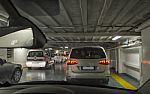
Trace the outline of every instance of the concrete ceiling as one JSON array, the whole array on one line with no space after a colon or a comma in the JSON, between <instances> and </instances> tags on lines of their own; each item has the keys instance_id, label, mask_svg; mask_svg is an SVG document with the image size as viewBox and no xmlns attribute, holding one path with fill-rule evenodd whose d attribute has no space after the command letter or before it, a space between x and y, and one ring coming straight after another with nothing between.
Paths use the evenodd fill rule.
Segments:
<instances>
[{"instance_id":1,"label":"concrete ceiling","mask_svg":"<svg viewBox=\"0 0 150 94\"><path fill-rule=\"evenodd\" d=\"M139 25L140 25L144 22L149 19L150 15L150 0L59 0L60 8L60 14L56 16L50 16L49 12L45 11L41 6L37 4L32 2L33 4L31 5L42 11L46 16L39 16L33 15L35 16L28 14L33 11L31 10L27 10L31 12L24 11L18 8L20 14L29 19L39 27L46 36L48 40L48 47L53 47L68 46L72 47L72 46L93 45L98 45L106 47L113 47L120 42L124 41L129 38L128 36L133 37L140 36L140 32L135 32ZM117 35L119 35L123 36L122 38L116 41L112 41L112 38ZM28 7L28 4L23 7Z\"/></svg>"}]
</instances>

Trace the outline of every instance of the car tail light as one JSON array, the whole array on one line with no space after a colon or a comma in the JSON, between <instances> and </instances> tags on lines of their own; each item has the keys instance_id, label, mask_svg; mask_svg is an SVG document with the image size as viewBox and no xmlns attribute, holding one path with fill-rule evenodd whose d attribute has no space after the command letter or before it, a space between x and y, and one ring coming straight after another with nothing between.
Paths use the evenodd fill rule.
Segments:
<instances>
[{"instance_id":1,"label":"car tail light","mask_svg":"<svg viewBox=\"0 0 150 94\"><path fill-rule=\"evenodd\" d=\"M73 59L69 59L66 61L67 65L73 65L78 64L77 60Z\"/></svg>"},{"instance_id":2,"label":"car tail light","mask_svg":"<svg viewBox=\"0 0 150 94\"><path fill-rule=\"evenodd\" d=\"M99 59L99 64L107 65L111 62L107 59L101 59L100 61Z\"/></svg>"}]
</instances>

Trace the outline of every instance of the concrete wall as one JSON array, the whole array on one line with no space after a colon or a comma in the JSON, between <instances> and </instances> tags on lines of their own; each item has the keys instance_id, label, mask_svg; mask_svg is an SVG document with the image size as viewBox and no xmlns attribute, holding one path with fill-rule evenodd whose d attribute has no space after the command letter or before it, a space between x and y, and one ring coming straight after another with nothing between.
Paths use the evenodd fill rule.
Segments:
<instances>
[{"instance_id":1,"label":"concrete wall","mask_svg":"<svg viewBox=\"0 0 150 94\"><path fill-rule=\"evenodd\" d=\"M119 66L120 64L119 69L119 73L125 73L137 79L138 80L140 80L140 76L141 72L140 74L141 70L140 72L141 68L141 58L140 60L141 56L140 51L141 47L133 47L131 48L123 48L119 50L121 50L120 53L120 59Z\"/></svg>"},{"instance_id":2,"label":"concrete wall","mask_svg":"<svg viewBox=\"0 0 150 94\"><path fill-rule=\"evenodd\" d=\"M140 80L140 70L141 70L140 65L141 63L140 58L140 54L139 50L140 52L140 47L135 48L127 49L126 56L126 62L124 63L125 67L125 73L129 74L130 75L138 80Z\"/></svg>"},{"instance_id":3,"label":"concrete wall","mask_svg":"<svg viewBox=\"0 0 150 94\"><path fill-rule=\"evenodd\" d=\"M117 62L118 56L117 49L114 49L106 51L108 58L111 62L110 64L110 68L115 69L116 73L117 72L117 68L118 70L117 65L118 63Z\"/></svg>"},{"instance_id":4,"label":"concrete wall","mask_svg":"<svg viewBox=\"0 0 150 94\"><path fill-rule=\"evenodd\" d=\"M14 63L18 64L22 64L24 67L27 59L27 55L28 49L22 48L15 48L14 51Z\"/></svg>"}]
</instances>

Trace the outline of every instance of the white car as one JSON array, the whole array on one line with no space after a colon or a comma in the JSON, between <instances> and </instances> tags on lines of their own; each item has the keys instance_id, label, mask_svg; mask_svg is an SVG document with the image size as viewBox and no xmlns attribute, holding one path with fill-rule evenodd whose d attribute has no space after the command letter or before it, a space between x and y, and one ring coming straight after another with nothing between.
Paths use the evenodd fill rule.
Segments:
<instances>
[{"instance_id":1,"label":"white car","mask_svg":"<svg viewBox=\"0 0 150 94\"><path fill-rule=\"evenodd\" d=\"M28 69L30 69L34 67L43 68L55 67L54 66L54 62L50 60L49 56L48 56L44 50L29 50L27 57L26 65Z\"/></svg>"}]
</instances>

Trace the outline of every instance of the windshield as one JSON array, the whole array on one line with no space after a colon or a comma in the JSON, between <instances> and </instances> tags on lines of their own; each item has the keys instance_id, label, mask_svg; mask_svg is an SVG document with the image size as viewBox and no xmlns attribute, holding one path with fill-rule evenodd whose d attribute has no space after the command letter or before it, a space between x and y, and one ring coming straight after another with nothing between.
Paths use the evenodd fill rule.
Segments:
<instances>
[{"instance_id":1,"label":"windshield","mask_svg":"<svg viewBox=\"0 0 150 94\"><path fill-rule=\"evenodd\" d=\"M31 51L28 53L28 57L36 57L34 56L39 57L43 57L44 55L43 56L43 51Z\"/></svg>"},{"instance_id":2,"label":"windshield","mask_svg":"<svg viewBox=\"0 0 150 94\"><path fill-rule=\"evenodd\" d=\"M13 47L21 42L21 39L18 40L15 38L18 36L11 35L14 39L9 43L0 38L3 43L9 44L12 46L7 48L0 46L0 58L5 60L11 63L4 63L0 64L0 74L4 74L0 78L0 83L6 83L7 81L11 83L19 83L35 81L63 81L76 83L83 84L87 84L101 85L120 88L135 90L142 86L150 77L150 39L149 35L150 25L150 0L5 0L0 2L0 37L6 38L7 32L10 30L15 33L16 27L25 26L33 28L26 31L31 32L29 31L34 30L33 37L23 43L21 44L24 46ZM38 44L39 48L23 47L27 44ZM18 76L13 76L15 78L12 78L13 73L16 72L15 68L19 68L23 71L17 71ZM43 34L48 41L44 41L41 35ZM22 34L25 36L21 38L23 39L28 39L26 35ZM42 33L37 33L38 30ZM37 38L34 38L35 34ZM27 30L23 30L24 32ZM8 78L6 82L6 78Z\"/></svg>"},{"instance_id":3,"label":"windshield","mask_svg":"<svg viewBox=\"0 0 150 94\"><path fill-rule=\"evenodd\" d=\"M104 51L100 48L80 48L76 49L72 49L72 51L70 57L70 58L81 59L97 59L106 58Z\"/></svg>"}]
</instances>

